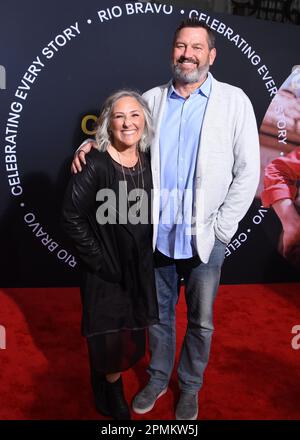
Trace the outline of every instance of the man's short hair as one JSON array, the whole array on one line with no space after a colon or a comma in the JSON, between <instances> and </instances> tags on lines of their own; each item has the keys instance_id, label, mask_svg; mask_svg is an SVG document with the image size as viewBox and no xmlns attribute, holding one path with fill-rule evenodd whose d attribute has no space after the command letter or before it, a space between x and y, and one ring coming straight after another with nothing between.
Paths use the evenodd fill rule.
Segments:
<instances>
[{"instance_id":1,"label":"man's short hair","mask_svg":"<svg viewBox=\"0 0 300 440\"><path fill-rule=\"evenodd\" d=\"M174 45L177 38L179 32L184 28L202 28L206 30L207 32L208 41L208 45L210 50L214 48L215 48L215 42L216 38L215 33L211 29L206 23L200 22L195 18L189 18L184 20L183 20L179 25L175 31L174 35L173 44Z\"/></svg>"}]
</instances>

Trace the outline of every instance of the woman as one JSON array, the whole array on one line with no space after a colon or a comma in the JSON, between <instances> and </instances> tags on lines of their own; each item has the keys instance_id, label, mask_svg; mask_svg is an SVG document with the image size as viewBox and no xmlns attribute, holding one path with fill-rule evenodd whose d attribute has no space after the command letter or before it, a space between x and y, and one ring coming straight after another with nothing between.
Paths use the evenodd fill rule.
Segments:
<instances>
[{"instance_id":1,"label":"woman","mask_svg":"<svg viewBox=\"0 0 300 440\"><path fill-rule=\"evenodd\" d=\"M155 289L151 241L152 232L150 214L152 181L149 160L146 152L152 135L151 118L147 105L137 92L125 90L114 93L107 99L97 122L96 138L98 146L86 159L87 165L82 172L73 176L66 193L63 212L63 220L64 228L72 240L85 267L85 278L81 289L83 308L82 330L87 339L90 362L92 387L95 395L96 407L102 414L111 416L116 419L130 419L130 412L124 397L121 372L129 368L143 356L145 351L145 328L158 322L158 310Z\"/></svg>"}]
</instances>

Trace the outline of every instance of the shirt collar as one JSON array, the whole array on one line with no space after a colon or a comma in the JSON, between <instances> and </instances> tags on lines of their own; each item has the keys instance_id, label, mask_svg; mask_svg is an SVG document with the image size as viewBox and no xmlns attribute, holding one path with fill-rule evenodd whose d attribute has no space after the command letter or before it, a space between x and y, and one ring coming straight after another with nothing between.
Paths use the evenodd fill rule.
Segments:
<instances>
[{"instance_id":1,"label":"shirt collar","mask_svg":"<svg viewBox=\"0 0 300 440\"><path fill-rule=\"evenodd\" d=\"M212 77L212 75L209 71L206 79L202 85L193 91L192 95L202 94L201 95L207 98L209 97L211 89ZM170 83L168 91L168 98L172 97L175 98L182 98L176 91L173 85L173 83L171 80Z\"/></svg>"}]
</instances>

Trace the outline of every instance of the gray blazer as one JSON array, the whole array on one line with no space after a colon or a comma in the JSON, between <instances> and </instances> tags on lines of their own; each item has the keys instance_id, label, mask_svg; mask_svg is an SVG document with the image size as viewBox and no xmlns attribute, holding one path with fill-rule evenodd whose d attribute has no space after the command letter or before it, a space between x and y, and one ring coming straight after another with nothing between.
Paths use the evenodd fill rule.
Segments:
<instances>
[{"instance_id":1,"label":"gray blazer","mask_svg":"<svg viewBox=\"0 0 300 440\"><path fill-rule=\"evenodd\" d=\"M196 168L194 205L193 209L192 232L195 247L201 260L205 263L208 261L216 236L225 243L229 242L236 231L240 220L244 217L253 199L258 184L260 168L259 141L256 120L251 102L241 89L218 81L212 78L212 87L203 122ZM148 91L143 95L149 105L155 123L155 137L151 147L151 162L154 188L153 211L154 232L153 237L153 248L155 248L157 237L157 228L159 220L159 209L160 173L164 171L160 169L159 139L161 123L165 108L169 83L155 88Z\"/></svg>"}]
</instances>

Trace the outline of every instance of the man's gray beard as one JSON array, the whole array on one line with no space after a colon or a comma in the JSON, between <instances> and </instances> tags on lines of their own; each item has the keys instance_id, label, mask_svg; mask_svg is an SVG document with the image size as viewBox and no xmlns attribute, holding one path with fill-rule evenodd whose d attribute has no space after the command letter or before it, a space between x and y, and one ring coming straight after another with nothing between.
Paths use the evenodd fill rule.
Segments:
<instances>
[{"instance_id":1,"label":"man's gray beard","mask_svg":"<svg viewBox=\"0 0 300 440\"><path fill-rule=\"evenodd\" d=\"M191 84L199 82L206 77L209 70L209 66L202 67L196 69L191 72L184 72L181 70L181 66L180 64L176 64L176 65L172 67L173 73L173 78L175 81L187 84Z\"/></svg>"}]
</instances>

